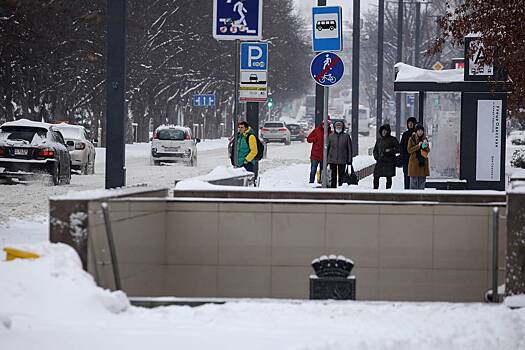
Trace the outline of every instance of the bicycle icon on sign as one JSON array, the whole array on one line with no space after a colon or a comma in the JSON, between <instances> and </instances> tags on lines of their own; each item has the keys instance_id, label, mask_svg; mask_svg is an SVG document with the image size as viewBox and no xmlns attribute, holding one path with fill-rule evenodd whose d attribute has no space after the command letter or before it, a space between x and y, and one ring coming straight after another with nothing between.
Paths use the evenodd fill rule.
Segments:
<instances>
[{"instance_id":1,"label":"bicycle icon on sign","mask_svg":"<svg viewBox=\"0 0 525 350\"><path fill-rule=\"evenodd\" d=\"M323 84L327 81L332 84L334 84L336 82L336 78L331 74L329 73L324 75L319 79L319 83Z\"/></svg>"}]
</instances>

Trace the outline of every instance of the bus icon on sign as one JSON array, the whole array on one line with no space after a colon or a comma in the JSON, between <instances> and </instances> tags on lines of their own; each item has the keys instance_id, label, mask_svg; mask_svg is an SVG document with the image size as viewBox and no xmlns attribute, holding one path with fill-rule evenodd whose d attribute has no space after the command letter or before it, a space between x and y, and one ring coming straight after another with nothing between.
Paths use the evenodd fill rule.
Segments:
<instances>
[{"instance_id":1,"label":"bus icon on sign","mask_svg":"<svg viewBox=\"0 0 525 350\"><path fill-rule=\"evenodd\" d=\"M331 31L335 30L337 28L337 24L335 20L320 20L316 22L316 27L318 31L322 31L323 29L327 29Z\"/></svg>"}]
</instances>

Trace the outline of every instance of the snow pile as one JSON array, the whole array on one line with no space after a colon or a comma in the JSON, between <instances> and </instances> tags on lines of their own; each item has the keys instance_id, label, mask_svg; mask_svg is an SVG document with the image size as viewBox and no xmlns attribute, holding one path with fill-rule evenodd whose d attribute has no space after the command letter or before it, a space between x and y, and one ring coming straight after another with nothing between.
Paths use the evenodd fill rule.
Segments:
<instances>
[{"instance_id":1,"label":"snow pile","mask_svg":"<svg viewBox=\"0 0 525 350\"><path fill-rule=\"evenodd\" d=\"M164 307L151 310L131 307L124 293L104 290L95 285L91 276L81 269L79 258L70 247L60 244L43 243L16 247L40 254L41 259L0 262L0 349L50 349L59 350L80 349L111 349L142 350L155 347L185 349L284 349L330 350L335 349L470 349L525 349L525 309L510 310L506 305L434 303L350 302L295 300L233 300L223 305L205 305L197 308L183 307Z\"/></svg>"},{"instance_id":2,"label":"snow pile","mask_svg":"<svg viewBox=\"0 0 525 350\"><path fill-rule=\"evenodd\" d=\"M509 296L505 298L504 303L507 306L513 308L525 308L525 294L521 294L523 295L519 295Z\"/></svg>"},{"instance_id":3,"label":"snow pile","mask_svg":"<svg viewBox=\"0 0 525 350\"><path fill-rule=\"evenodd\" d=\"M207 190L205 189L212 190L217 190L228 186L222 186L214 185L202 180L190 179L188 180L178 181L175 187L175 190Z\"/></svg>"},{"instance_id":4,"label":"snow pile","mask_svg":"<svg viewBox=\"0 0 525 350\"><path fill-rule=\"evenodd\" d=\"M5 255L3 248L17 244L26 243L40 243L49 241L49 220L47 216L36 216L28 220L24 220L13 218L0 225L0 261L5 259Z\"/></svg>"},{"instance_id":5,"label":"snow pile","mask_svg":"<svg viewBox=\"0 0 525 350\"><path fill-rule=\"evenodd\" d=\"M4 325L9 322L11 329L16 328L19 320L25 323L29 320L43 322L72 321L76 318L93 319L107 313L119 313L128 309L129 302L125 294L121 292L111 292L97 287L91 276L82 270L80 259L74 250L69 246L62 244L40 243L40 244L15 245L14 248L25 250L39 254L41 258L33 260L21 259L0 262L0 311Z\"/></svg>"},{"instance_id":6,"label":"snow pile","mask_svg":"<svg viewBox=\"0 0 525 350\"><path fill-rule=\"evenodd\" d=\"M211 181L231 178L243 176L252 175L252 173L243 168L235 168L231 166L224 166L220 165L213 169L209 174L202 176L193 178L193 180L207 181Z\"/></svg>"},{"instance_id":7,"label":"snow pile","mask_svg":"<svg viewBox=\"0 0 525 350\"><path fill-rule=\"evenodd\" d=\"M259 189L268 190L272 190L278 188L310 188L313 186L307 182L309 182L310 164L294 164L290 166L284 166L271 169L260 175Z\"/></svg>"},{"instance_id":8,"label":"snow pile","mask_svg":"<svg viewBox=\"0 0 525 350\"><path fill-rule=\"evenodd\" d=\"M429 70L416 67L402 63L397 63L395 66L398 72L396 76L396 82L436 82L440 83L451 82L460 82L464 81L464 69L447 69L439 71L433 70Z\"/></svg>"},{"instance_id":9,"label":"snow pile","mask_svg":"<svg viewBox=\"0 0 525 350\"><path fill-rule=\"evenodd\" d=\"M222 138L220 139L209 139L203 140L199 143L197 145L197 150L200 151L206 151L220 149L224 149L226 155L228 144L228 138Z\"/></svg>"}]
</instances>

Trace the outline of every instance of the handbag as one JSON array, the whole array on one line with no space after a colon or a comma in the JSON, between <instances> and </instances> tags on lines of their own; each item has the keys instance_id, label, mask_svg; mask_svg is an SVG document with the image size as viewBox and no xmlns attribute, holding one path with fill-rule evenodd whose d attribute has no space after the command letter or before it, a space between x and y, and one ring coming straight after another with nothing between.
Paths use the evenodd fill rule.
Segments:
<instances>
[{"instance_id":1,"label":"handbag","mask_svg":"<svg viewBox=\"0 0 525 350\"><path fill-rule=\"evenodd\" d=\"M353 165L351 165L351 171L349 175L348 170L348 165L345 169L345 173L343 176L343 182L348 184L349 185L357 185L358 183L358 179L357 175L354 170Z\"/></svg>"},{"instance_id":2,"label":"handbag","mask_svg":"<svg viewBox=\"0 0 525 350\"><path fill-rule=\"evenodd\" d=\"M403 166L403 160L401 154L400 154L395 157L395 166L398 168L402 168Z\"/></svg>"}]
</instances>

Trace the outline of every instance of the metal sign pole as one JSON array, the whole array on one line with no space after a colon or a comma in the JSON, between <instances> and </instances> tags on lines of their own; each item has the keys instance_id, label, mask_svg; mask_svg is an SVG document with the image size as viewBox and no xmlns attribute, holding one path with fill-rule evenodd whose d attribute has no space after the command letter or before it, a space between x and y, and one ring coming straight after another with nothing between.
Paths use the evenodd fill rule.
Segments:
<instances>
[{"instance_id":1,"label":"metal sign pole","mask_svg":"<svg viewBox=\"0 0 525 350\"><path fill-rule=\"evenodd\" d=\"M126 116L125 97L126 53L126 0L115 0L107 2L108 20L106 45L107 43L106 82L106 162L105 189L125 186L126 182L125 155Z\"/></svg>"},{"instance_id":2,"label":"metal sign pole","mask_svg":"<svg viewBox=\"0 0 525 350\"><path fill-rule=\"evenodd\" d=\"M360 0L354 0L353 3L354 8L353 19L353 42L352 65L352 126L351 133L353 154L359 154L359 133L358 135L359 127L359 87L360 43Z\"/></svg>"},{"instance_id":3,"label":"metal sign pole","mask_svg":"<svg viewBox=\"0 0 525 350\"><path fill-rule=\"evenodd\" d=\"M234 160L234 166L238 165L237 164L238 154L238 146L237 148L238 140L238 135L237 128L238 120L239 98L240 62L240 40L235 40L235 75L234 98L234 111L233 122L234 142L233 146Z\"/></svg>"},{"instance_id":4,"label":"metal sign pole","mask_svg":"<svg viewBox=\"0 0 525 350\"><path fill-rule=\"evenodd\" d=\"M324 88L318 84L315 84L315 108L314 123L314 127L318 127L321 122L323 121L324 101L325 101L324 94ZM327 1L325 0L318 0L317 2L317 6L325 6L327 5Z\"/></svg>"},{"instance_id":5,"label":"metal sign pole","mask_svg":"<svg viewBox=\"0 0 525 350\"><path fill-rule=\"evenodd\" d=\"M322 165L323 169L322 174L322 187L327 189L327 168L328 146L328 102L329 88L324 86L324 90L323 94L324 96L323 123L324 128L323 143L323 161Z\"/></svg>"}]
</instances>

